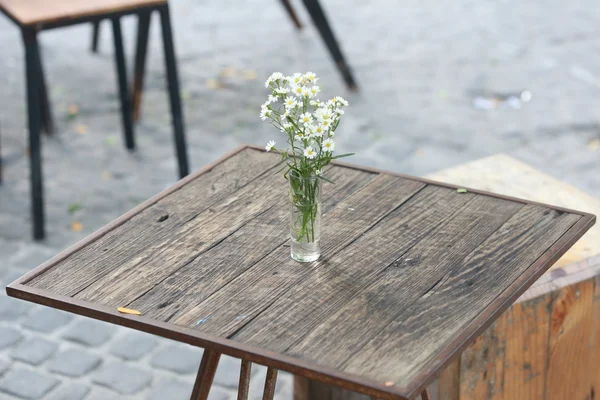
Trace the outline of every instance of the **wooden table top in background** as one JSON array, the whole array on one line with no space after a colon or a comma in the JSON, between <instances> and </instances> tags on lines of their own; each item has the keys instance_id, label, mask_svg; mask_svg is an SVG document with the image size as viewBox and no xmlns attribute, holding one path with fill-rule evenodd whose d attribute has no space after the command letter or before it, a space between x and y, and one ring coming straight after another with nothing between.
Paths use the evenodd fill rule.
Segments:
<instances>
[{"instance_id":1,"label":"wooden table top in background","mask_svg":"<svg viewBox=\"0 0 600 400\"><path fill-rule=\"evenodd\" d=\"M454 186L338 163L327 174L337 184L323 184L322 259L305 265L291 260L287 243L289 208L286 182L275 174L279 157L250 147L244 147L181 181L10 285L6 292L13 296L149 332L355 390L384 399L411 398L436 377L442 368L520 295L595 223L593 215L475 191L459 194ZM142 317L117 313L117 306L140 310Z\"/></svg>"}]
</instances>

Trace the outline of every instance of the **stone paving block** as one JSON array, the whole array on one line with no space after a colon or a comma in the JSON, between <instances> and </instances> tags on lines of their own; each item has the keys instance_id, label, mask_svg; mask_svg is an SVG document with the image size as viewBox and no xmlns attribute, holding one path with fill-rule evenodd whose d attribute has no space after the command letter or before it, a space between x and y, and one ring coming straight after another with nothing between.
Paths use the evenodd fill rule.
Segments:
<instances>
[{"instance_id":1,"label":"stone paving block","mask_svg":"<svg viewBox=\"0 0 600 400\"><path fill-rule=\"evenodd\" d=\"M21 361L33 365L39 365L51 356L55 352L58 347L57 343L38 337L34 337L21 342L12 352L11 357L15 360Z\"/></svg>"},{"instance_id":2,"label":"stone paving block","mask_svg":"<svg viewBox=\"0 0 600 400\"><path fill-rule=\"evenodd\" d=\"M129 395L137 393L149 386L152 380L151 376L148 372L120 363L114 363L109 365L105 365L97 371L93 373L92 378L93 382L106 387L122 395Z\"/></svg>"},{"instance_id":3,"label":"stone paving block","mask_svg":"<svg viewBox=\"0 0 600 400\"><path fill-rule=\"evenodd\" d=\"M0 378L0 390L24 399L39 400L47 393L59 383L59 380L53 377L30 370L18 368L9 371Z\"/></svg>"},{"instance_id":4,"label":"stone paving block","mask_svg":"<svg viewBox=\"0 0 600 400\"><path fill-rule=\"evenodd\" d=\"M50 361L48 365L49 371L72 377L79 377L84 375L91 371L100 365L101 360L98 356L82 350L76 349L69 349L55 355Z\"/></svg>"},{"instance_id":5,"label":"stone paving block","mask_svg":"<svg viewBox=\"0 0 600 400\"><path fill-rule=\"evenodd\" d=\"M149 354L156 346L158 342L156 338L149 334L137 332L131 332L122 337L118 337L111 346L110 351L112 354L126 360L137 360Z\"/></svg>"},{"instance_id":6,"label":"stone paving block","mask_svg":"<svg viewBox=\"0 0 600 400\"><path fill-rule=\"evenodd\" d=\"M81 344L94 347L100 346L110 339L115 332L117 328L114 326L105 322L88 319L81 319L74 324L68 327L67 331L62 335L66 339Z\"/></svg>"},{"instance_id":7,"label":"stone paving block","mask_svg":"<svg viewBox=\"0 0 600 400\"><path fill-rule=\"evenodd\" d=\"M20 300L6 296L0 296L0 321L13 321L25 315L33 306L33 304Z\"/></svg>"},{"instance_id":8,"label":"stone paving block","mask_svg":"<svg viewBox=\"0 0 600 400\"><path fill-rule=\"evenodd\" d=\"M48 307L44 307L40 306L22 322L22 326L31 330L44 333L50 333L66 325L73 317L73 315L66 312Z\"/></svg>"},{"instance_id":9,"label":"stone paving block","mask_svg":"<svg viewBox=\"0 0 600 400\"><path fill-rule=\"evenodd\" d=\"M7 371L10 365L10 363L8 360L1 358L0 359L0 376L5 372Z\"/></svg>"},{"instance_id":10,"label":"stone paving block","mask_svg":"<svg viewBox=\"0 0 600 400\"><path fill-rule=\"evenodd\" d=\"M219 385L227 387L237 388L239 381L240 369L241 365L241 361L238 359L226 356L221 357L215 376L214 382ZM255 367L253 364L253 371Z\"/></svg>"},{"instance_id":11,"label":"stone paving block","mask_svg":"<svg viewBox=\"0 0 600 400\"><path fill-rule=\"evenodd\" d=\"M30 270L38 266L52 257L57 254L56 250L43 246L36 244L29 244L31 245L24 246L19 253L18 253L10 260L15 264L24 267Z\"/></svg>"},{"instance_id":12,"label":"stone paving block","mask_svg":"<svg viewBox=\"0 0 600 400\"><path fill-rule=\"evenodd\" d=\"M16 329L4 326L0 326L0 349L2 349L15 344L22 339L23 335Z\"/></svg>"},{"instance_id":13,"label":"stone paving block","mask_svg":"<svg viewBox=\"0 0 600 400\"><path fill-rule=\"evenodd\" d=\"M61 385L54 389L52 391L44 400L83 400L90 391L90 387L79 383L64 382Z\"/></svg>"},{"instance_id":14,"label":"stone paving block","mask_svg":"<svg viewBox=\"0 0 600 400\"><path fill-rule=\"evenodd\" d=\"M160 382L157 386L153 387L147 399L150 400L162 400L166 399L173 400L189 400L193 389L193 383L185 382L177 380L172 380L168 381Z\"/></svg>"},{"instance_id":15,"label":"stone paving block","mask_svg":"<svg viewBox=\"0 0 600 400\"><path fill-rule=\"evenodd\" d=\"M202 355L202 350L196 347L179 345L169 345L162 348L152 357L151 364L154 367L184 374L196 373L198 369Z\"/></svg>"}]
</instances>

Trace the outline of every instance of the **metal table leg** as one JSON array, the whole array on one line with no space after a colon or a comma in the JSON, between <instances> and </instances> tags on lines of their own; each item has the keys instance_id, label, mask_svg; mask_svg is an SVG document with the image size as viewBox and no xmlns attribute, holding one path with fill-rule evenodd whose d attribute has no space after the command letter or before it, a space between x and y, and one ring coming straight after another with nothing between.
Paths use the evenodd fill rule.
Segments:
<instances>
[{"instance_id":1,"label":"metal table leg","mask_svg":"<svg viewBox=\"0 0 600 400\"><path fill-rule=\"evenodd\" d=\"M144 11L139 14L138 19L138 25L136 51L134 70L134 78L132 90L133 100L133 117L135 121L138 121L140 117L140 111L142 96L146 62L148 45L148 38L150 26L151 15L151 11Z\"/></svg>"},{"instance_id":2,"label":"metal table leg","mask_svg":"<svg viewBox=\"0 0 600 400\"><path fill-rule=\"evenodd\" d=\"M207 400L211 388L218 364L221 354L211 350L206 349L204 352L199 369L196 380L191 397L191 400Z\"/></svg>"}]
</instances>

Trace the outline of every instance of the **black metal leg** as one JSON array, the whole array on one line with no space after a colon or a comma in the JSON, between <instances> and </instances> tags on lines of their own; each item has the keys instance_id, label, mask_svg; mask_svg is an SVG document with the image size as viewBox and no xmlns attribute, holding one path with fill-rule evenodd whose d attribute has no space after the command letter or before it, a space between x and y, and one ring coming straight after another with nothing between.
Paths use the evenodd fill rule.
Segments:
<instances>
[{"instance_id":1,"label":"black metal leg","mask_svg":"<svg viewBox=\"0 0 600 400\"><path fill-rule=\"evenodd\" d=\"M170 19L170 14L168 5L160 7L160 13L166 66L173 126L174 128L174 137L179 169L180 178L188 175L189 171L185 135L184 131L183 112L181 102L179 85L174 47Z\"/></svg>"},{"instance_id":2,"label":"black metal leg","mask_svg":"<svg viewBox=\"0 0 600 400\"><path fill-rule=\"evenodd\" d=\"M40 136L41 124L40 112L41 110L39 91L41 81L39 65L39 51L37 41L36 32L32 29L24 29L22 33L25 47L28 115L29 141L30 165L30 173L33 225L33 236L35 240L43 239L45 235L44 222L43 185L41 151L41 140Z\"/></svg>"},{"instance_id":3,"label":"black metal leg","mask_svg":"<svg viewBox=\"0 0 600 400\"><path fill-rule=\"evenodd\" d=\"M94 53L98 53L98 45L100 29L100 22L99 20L92 23L93 26L92 37L91 51Z\"/></svg>"},{"instance_id":4,"label":"black metal leg","mask_svg":"<svg viewBox=\"0 0 600 400\"><path fill-rule=\"evenodd\" d=\"M136 122L140 117L140 111L142 96L148 44L148 37L150 25L151 13L149 12L143 12L139 14L135 62L134 73L134 79L132 91L133 97L133 117Z\"/></svg>"},{"instance_id":5,"label":"black metal leg","mask_svg":"<svg viewBox=\"0 0 600 400\"><path fill-rule=\"evenodd\" d=\"M41 51L38 45L37 62L37 66L39 70L40 83L39 84L39 91L41 110L41 121L43 130L48 134L51 135L54 133L54 126L53 121L52 112L49 100L49 96L47 88L41 55Z\"/></svg>"},{"instance_id":6,"label":"black metal leg","mask_svg":"<svg viewBox=\"0 0 600 400\"><path fill-rule=\"evenodd\" d=\"M350 69L346 62L336 39L332 31L322 8L317 0L302 0L307 9L316 27L319 31L332 56L348 87L352 90L357 90L358 88Z\"/></svg>"},{"instance_id":7,"label":"black metal leg","mask_svg":"<svg viewBox=\"0 0 600 400\"><path fill-rule=\"evenodd\" d=\"M113 17L112 22L115 50L115 58L121 104L122 117L123 123L125 144L128 149L132 150L135 148L131 104L131 99L128 87L126 68L120 20L118 17Z\"/></svg>"},{"instance_id":8,"label":"black metal leg","mask_svg":"<svg viewBox=\"0 0 600 400\"><path fill-rule=\"evenodd\" d=\"M290 0L281 0L282 5L283 5L287 12L290 18L296 27L298 29L302 29L303 27L292 6Z\"/></svg>"}]
</instances>

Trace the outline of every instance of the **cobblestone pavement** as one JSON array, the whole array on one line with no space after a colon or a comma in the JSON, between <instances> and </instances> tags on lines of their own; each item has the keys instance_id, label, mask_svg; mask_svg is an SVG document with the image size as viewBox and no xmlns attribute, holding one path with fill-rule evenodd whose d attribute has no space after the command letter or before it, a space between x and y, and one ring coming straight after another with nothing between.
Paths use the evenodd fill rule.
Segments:
<instances>
[{"instance_id":1,"label":"cobblestone pavement","mask_svg":"<svg viewBox=\"0 0 600 400\"><path fill-rule=\"evenodd\" d=\"M432 0L391 1L323 0L362 88L359 94L347 93L312 25L297 33L276 1L173 0L173 16L192 167L198 168L241 143L263 144L278 134L258 119L258 109L265 96L262 81L274 70L285 72L313 70L320 76L326 95L342 94L352 103L339 130L338 149L358 152L353 161L412 174L421 174L503 151L594 194L600 196L600 109L597 105L600 94L600 10L592 0L558 1L485 1L459 0L445 4ZM110 29L105 24L98 55L89 54L90 26L81 26L44 32L41 37L58 134L43 139L48 238L44 243L31 242L24 106L23 51L17 29L4 17L0 21L0 86L2 152L5 163L5 182L0 188L0 287L172 183L176 177L157 19L153 21L148 75L141 122L137 125L138 151L129 154L122 146ZM187 399L201 354L200 349L10 299L0 294L0 399ZM220 364L212 399L233 399L237 376L237 362L227 358ZM489 102L489 96L518 94L525 88L533 94L530 102ZM135 21L127 18L125 29L128 56L133 54ZM291 376L282 376L278 386L278 398L291 398ZM254 396L259 396L264 370L257 369L253 380ZM79 107L75 118L66 118L69 105ZM302 20L309 21L296 0Z\"/></svg>"}]
</instances>

